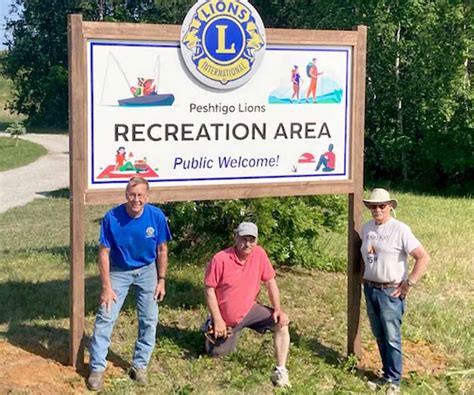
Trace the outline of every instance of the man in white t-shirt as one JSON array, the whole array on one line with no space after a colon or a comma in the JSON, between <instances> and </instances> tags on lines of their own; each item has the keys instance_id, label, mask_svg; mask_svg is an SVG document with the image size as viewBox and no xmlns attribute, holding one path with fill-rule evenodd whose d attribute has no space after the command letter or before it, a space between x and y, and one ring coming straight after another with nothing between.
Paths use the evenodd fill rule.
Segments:
<instances>
[{"instance_id":1,"label":"man in white t-shirt","mask_svg":"<svg viewBox=\"0 0 474 395\"><path fill-rule=\"evenodd\" d=\"M397 207L398 201L391 198L389 193L385 189L377 188L370 193L369 199L363 200L366 206L371 212L373 219L363 226L361 251L364 264L363 274L367 311L372 331L376 338L383 365L383 377L368 383L370 388L374 390L384 385L388 386L386 394L398 394L400 390L400 383L402 372L401 326L405 305L405 298L413 285L420 280L427 268L429 261L428 254L407 225L391 217L391 213ZM415 263L412 272L408 271L408 256L414 257Z\"/></svg>"}]
</instances>

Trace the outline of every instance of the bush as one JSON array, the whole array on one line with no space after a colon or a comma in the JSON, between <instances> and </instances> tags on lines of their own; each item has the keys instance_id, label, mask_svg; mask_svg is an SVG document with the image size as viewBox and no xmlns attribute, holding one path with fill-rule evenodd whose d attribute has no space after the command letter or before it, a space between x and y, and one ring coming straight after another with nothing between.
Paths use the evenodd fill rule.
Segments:
<instances>
[{"instance_id":1,"label":"bush","mask_svg":"<svg viewBox=\"0 0 474 395\"><path fill-rule=\"evenodd\" d=\"M13 122L10 126L5 129L5 132L9 133L11 137L15 139L15 145L17 145L17 141L20 136L25 134L26 133L26 129L22 122L20 121L15 121L17 122Z\"/></svg>"},{"instance_id":2,"label":"bush","mask_svg":"<svg viewBox=\"0 0 474 395\"><path fill-rule=\"evenodd\" d=\"M329 231L340 231L345 225L346 199L342 196L310 196L303 197L267 198L257 199L168 203L163 206L164 211L168 214L174 239L171 251L178 260L186 262L195 261L205 264L216 252L233 244L233 231L241 221L254 221L259 226L259 243L264 246L270 258L276 265L301 266L334 270L340 269L341 265L334 257L329 257L316 247L321 237Z\"/></svg>"}]
</instances>

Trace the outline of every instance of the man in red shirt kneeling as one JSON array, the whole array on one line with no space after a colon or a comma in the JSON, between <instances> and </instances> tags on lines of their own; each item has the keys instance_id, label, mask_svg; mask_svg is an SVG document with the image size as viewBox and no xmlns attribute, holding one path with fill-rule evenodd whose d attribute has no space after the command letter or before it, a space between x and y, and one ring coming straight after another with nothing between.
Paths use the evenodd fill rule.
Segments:
<instances>
[{"instance_id":1,"label":"man in red shirt kneeling","mask_svg":"<svg viewBox=\"0 0 474 395\"><path fill-rule=\"evenodd\" d=\"M289 319L281 308L279 291L275 278L275 272L264 249L257 245L258 229L254 223L242 222L235 231L235 242L234 246L221 251L214 256L207 266L205 277L205 294L208 307L211 316L207 326L206 347L206 352L211 356L217 357L225 355L235 350L241 330L247 327L263 334L267 330L273 332L276 361L276 366L271 376L274 385L280 387L290 387L286 362L289 349L290 338L288 329ZM261 281L265 284L273 308L262 305L255 301L259 292Z\"/></svg>"}]
</instances>

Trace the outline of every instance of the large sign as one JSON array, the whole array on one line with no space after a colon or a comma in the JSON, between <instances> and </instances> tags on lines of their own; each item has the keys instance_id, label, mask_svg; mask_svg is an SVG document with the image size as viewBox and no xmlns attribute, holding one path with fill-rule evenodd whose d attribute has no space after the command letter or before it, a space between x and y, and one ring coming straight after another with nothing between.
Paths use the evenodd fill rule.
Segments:
<instances>
[{"instance_id":1,"label":"large sign","mask_svg":"<svg viewBox=\"0 0 474 395\"><path fill-rule=\"evenodd\" d=\"M71 332L70 363L81 365L84 330L84 280L85 206L89 204L111 204L123 202L124 185L131 176L140 175L151 181L150 201L164 201L226 199L342 193L348 194L348 353L360 354L360 263L358 234L362 224L363 144L365 88L366 26L350 31L263 29L257 15L246 0L200 0L195 4L183 26L123 23L85 22L80 15L68 15L69 68L70 156Z\"/></svg>"},{"instance_id":2,"label":"large sign","mask_svg":"<svg viewBox=\"0 0 474 395\"><path fill-rule=\"evenodd\" d=\"M88 82L88 189L115 188L137 174L147 178L153 187L168 186L183 186L341 180L349 179L351 111L352 48L348 46L284 45L267 45L265 55L258 70L246 84L231 90L217 90L205 86L190 75L181 55L179 42L153 42L88 40L87 44ZM224 81L214 81L222 86Z\"/></svg>"}]
</instances>

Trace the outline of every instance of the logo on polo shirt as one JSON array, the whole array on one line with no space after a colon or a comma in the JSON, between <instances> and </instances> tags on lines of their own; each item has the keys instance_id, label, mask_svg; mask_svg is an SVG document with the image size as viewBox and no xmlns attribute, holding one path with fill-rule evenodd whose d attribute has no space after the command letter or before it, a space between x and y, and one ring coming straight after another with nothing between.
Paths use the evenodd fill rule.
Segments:
<instances>
[{"instance_id":1,"label":"logo on polo shirt","mask_svg":"<svg viewBox=\"0 0 474 395\"><path fill-rule=\"evenodd\" d=\"M149 238L153 237L155 233L155 229L152 227L148 227L146 230L146 237Z\"/></svg>"},{"instance_id":2,"label":"logo on polo shirt","mask_svg":"<svg viewBox=\"0 0 474 395\"><path fill-rule=\"evenodd\" d=\"M199 0L188 13L182 25L181 38L181 52L186 65L191 73L201 82L210 87L218 89L231 89L242 85L249 80L256 71L263 59L265 48L265 35L263 23L258 13L247 0Z\"/></svg>"}]
</instances>

